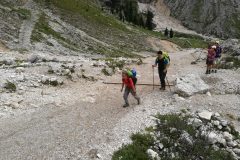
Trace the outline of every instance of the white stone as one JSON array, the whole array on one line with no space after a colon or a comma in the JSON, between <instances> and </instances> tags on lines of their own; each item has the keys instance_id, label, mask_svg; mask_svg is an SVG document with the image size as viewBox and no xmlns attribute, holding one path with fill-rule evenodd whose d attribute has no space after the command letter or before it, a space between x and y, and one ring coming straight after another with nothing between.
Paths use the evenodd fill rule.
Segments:
<instances>
[{"instance_id":1,"label":"white stone","mask_svg":"<svg viewBox=\"0 0 240 160\"><path fill-rule=\"evenodd\" d=\"M21 73L25 71L23 67L17 67L15 71L17 73Z\"/></svg>"},{"instance_id":2,"label":"white stone","mask_svg":"<svg viewBox=\"0 0 240 160\"><path fill-rule=\"evenodd\" d=\"M234 151L233 152L239 156L240 156L240 149L236 148L232 150Z\"/></svg>"},{"instance_id":3,"label":"white stone","mask_svg":"<svg viewBox=\"0 0 240 160\"><path fill-rule=\"evenodd\" d=\"M222 145L226 146L226 140L220 135L214 132L211 132L207 134L207 137L210 144L214 144L218 142L219 143L224 144Z\"/></svg>"},{"instance_id":4,"label":"white stone","mask_svg":"<svg viewBox=\"0 0 240 160\"><path fill-rule=\"evenodd\" d=\"M201 76L193 74L189 74L187 75L176 79L176 93L177 93L182 96L187 97L191 96L197 93L205 93L211 88L199 77Z\"/></svg>"},{"instance_id":5,"label":"white stone","mask_svg":"<svg viewBox=\"0 0 240 160\"><path fill-rule=\"evenodd\" d=\"M165 146L161 143L160 142L158 146L161 151L164 147Z\"/></svg>"},{"instance_id":6,"label":"white stone","mask_svg":"<svg viewBox=\"0 0 240 160\"><path fill-rule=\"evenodd\" d=\"M202 125L202 121L200 119L196 118L194 118L192 122L192 125L196 127L200 127Z\"/></svg>"},{"instance_id":7,"label":"white stone","mask_svg":"<svg viewBox=\"0 0 240 160\"><path fill-rule=\"evenodd\" d=\"M227 127L228 123L226 120L221 120L221 125L225 127Z\"/></svg>"},{"instance_id":8,"label":"white stone","mask_svg":"<svg viewBox=\"0 0 240 160\"><path fill-rule=\"evenodd\" d=\"M71 73L72 72L68 69L65 69L63 72L64 75L70 75Z\"/></svg>"},{"instance_id":9,"label":"white stone","mask_svg":"<svg viewBox=\"0 0 240 160\"><path fill-rule=\"evenodd\" d=\"M235 147L239 144L235 141L231 141L226 144L230 147Z\"/></svg>"},{"instance_id":10,"label":"white stone","mask_svg":"<svg viewBox=\"0 0 240 160\"><path fill-rule=\"evenodd\" d=\"M232 141L233 137L230 133L225 131L223 134L223 136L228 142L231 141Z\"/></svg>"},{"instance_id":11,"label":"white stone","mask_svg":"<svg viewBox=\"0 0 240 160\"><path fill-rule=\"evenodd\" d=\"M220 124L220 122L218 121L214 121L212 122L215 126L219 126Z\"/></svg>"},{"instance_id":12,"label":"white stone","mask_svg":"<svg viewBox=\"0 0 240 160\"><path fill-rule=\"evenodd\" d=\"M211 93L208 91L206 94L211 97Z\"/></svg>"},{"instance_id":13,"label":"white stone","mask_svg":"<svg viewBox=\"0 0 240 160\"><path fill-rule=\"evenodd\" d=\"M45 84L49 83L49 78L45 76L43 76L41 80L42 83Z\"/></svg>"},{"instance_id":14,"label":"white stone","mask_svg":"<svg viewBox=\"0 0 240 160\"><path fill-rule=\"evenodd\" d=\"M199 113L198 112L198 116L202 119L209 120L211 120L211 118L213 114L213 113L206 110L203 111Z\"/></svg>"},{"instance_id":15,"label":"white stone","mask_svg":"<svg viewBox=\"0 0 240 160\"><path fill-rule=\"evenodd\" d=\"M148 149L147 152L147 153L149 156L150 157L154 160L160 160L160 158L157 153L158 152L153 151L152 149Z\"/></svg>"}]
</instances>

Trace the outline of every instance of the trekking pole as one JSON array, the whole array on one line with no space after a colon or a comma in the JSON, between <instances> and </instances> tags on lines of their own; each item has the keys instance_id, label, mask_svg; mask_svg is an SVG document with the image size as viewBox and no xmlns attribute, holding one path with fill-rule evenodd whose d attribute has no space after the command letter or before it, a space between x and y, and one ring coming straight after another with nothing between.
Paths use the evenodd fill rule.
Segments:
<instances>
[{"instance_id":1,"label":"trekking pole","mask_svg":"<svg viewBox=\"0 0 240 160\"><path fill-rule=\"evenodd\" d=\"M166 75L166 80L168 84L170 91L171 93L171 86L170 88L169 82L167 77Z\"/></svg>"},{"instance_id":2,"label":"trekking pole","mask_svg":"<svg viewBox=\"0 0 240 160\"><path fill-rule=\"evenodd\" d=\"M154 67L152 67L153 73L153 91L154 89Z\"/></svg>"}]
</instances>

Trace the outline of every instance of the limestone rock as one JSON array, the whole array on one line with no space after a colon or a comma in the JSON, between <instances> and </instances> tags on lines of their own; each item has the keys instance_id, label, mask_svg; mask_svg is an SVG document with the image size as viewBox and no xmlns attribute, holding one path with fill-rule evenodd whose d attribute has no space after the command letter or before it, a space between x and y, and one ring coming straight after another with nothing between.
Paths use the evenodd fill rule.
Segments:
<instances>
[{"instance_id":1,"label":"limestone rock","mask_svg":"<svg viewBox=\"0 0 240 160\"><path fill-rule=\"evenodd\" d=\"M198 112L198 116L202 119L209 120L211 120L211 118L213 114L214 113L204 110L206 111L203 111L199 113Z\"/></svg>"},{"instance_id":2,"label":"limestone rock","mask_svg":"<svg viewBox=\"0 0 240 160\"><path fill-rule=\"evenodd\" d=\"M191 96L197 93L206 93L210 88L200 77L200 76L193 74L189 74L187 75L176 79L176 93L177 93L182 96L187 97Z\"/></svg>"}]
</instances>

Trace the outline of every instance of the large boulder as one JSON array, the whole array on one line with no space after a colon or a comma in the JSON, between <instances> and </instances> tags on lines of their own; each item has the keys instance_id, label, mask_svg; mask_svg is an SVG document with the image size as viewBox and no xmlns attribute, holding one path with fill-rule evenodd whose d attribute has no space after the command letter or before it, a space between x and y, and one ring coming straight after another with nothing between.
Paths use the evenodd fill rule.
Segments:
<instances>
[{"instance_id":1,"label":"large boulder","mask_svg":"<svg viewBox=\"0 0 240 160\"><path fill-rule=\"evenodd\" d=\"M176 79L176 93L184 97L188 97L193 95L197 93L206 93L210 88L201 78L199 75L191 74L189 74L187 75Z\"/></svg>"}]
</instances>

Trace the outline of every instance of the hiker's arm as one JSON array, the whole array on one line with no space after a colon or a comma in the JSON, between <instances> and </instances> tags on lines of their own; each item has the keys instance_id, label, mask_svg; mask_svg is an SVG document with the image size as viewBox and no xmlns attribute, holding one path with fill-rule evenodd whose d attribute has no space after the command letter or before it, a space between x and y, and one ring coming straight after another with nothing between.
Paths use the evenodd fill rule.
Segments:
<instances>
[{"instance_id":1,"label":"hiker's arm","mask_svg":"<svg viewBox=\"0 0 240 160\"><path fill-rule=\"evenodd\" d=\"M151 66L153 67L157 67L157 58L155 61L155 64Z\"/></svg>"},{"instance_id":2,"label":"hiker's arm","mask_svg":"<svg viewBox=\"0 0 240 160\"><path fill-rule=\"evenodd\" d=\"M122 92L124 87L124 83L122 79L122 85L121 92Z\"/></svg>"}]
</instances>

